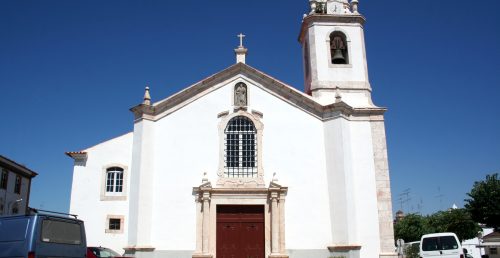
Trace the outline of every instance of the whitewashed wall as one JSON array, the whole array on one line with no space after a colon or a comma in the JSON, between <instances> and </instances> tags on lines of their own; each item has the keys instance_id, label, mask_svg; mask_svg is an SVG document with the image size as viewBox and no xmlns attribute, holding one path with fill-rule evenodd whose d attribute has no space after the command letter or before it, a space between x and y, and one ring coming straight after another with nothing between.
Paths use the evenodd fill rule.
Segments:
<instances>
[{"instance_id":1,"label":"whitewashed wall","mask_svg":"<svg viewBox=\"0 0 500 258\"><path fill-rule=\"evenodd\" d=\"M86 221L89 244L107 246L119 251L129 243L134 243L137 228L143 229L142 224L151 229L139 233L139 242L148 243L158 250L194 250L196 237L195 202L191 192L193 187L200 185L203 172L207 172L209 180L215 185L219 163L219 113L232 110L233 86L240 81L247 83L249 98L249 111L256 110L264 114L262 120L264 126L261 152L266 184L270 182L275 171L281 185L289 187L286 205L286 248L294 250L326 250L327 246L334 244L358 244L362 246L361 257L377 257L380 249L376 190L370 122L348 121L342 118L323 122L300 109L287 103L243 76L238 76L225 82L223 86L196 100L155 122L143 121L136 124L134 134L130 133L88 149L88 159L85 167L75 166L70 210ZM128 201L99 201L101 188L104 181L102 177L103 165L121 163L129 168L127 184L132 196L127 196L132 214L128 216ZM107 214L112 215L125 215L125 232L121 234L104 234ZM145 196L136 189L139 184L151 192ZM148 180L142 180L137 172L147 169ZM151 213L138 216L136 212L151 209ZM145 141L142 134L144 129L151 132ZM142 225L130 229L131 239L128 238L129 226ZM130 163L146 158L147 162ZM137 149L131 150L133 140Z\"/></svg>"},{"instance_id":2,"label":"whitewashed wall","mask_svg":"<svg viewBox=\"0 0 500 258\"><path fill-rule=\"evenodd\" d=\"M88 158L85 166L74 166L73 181L71 194L70 209L70 213L78 215L78 218L83 220L85 224L88 246L99 246L108 247L118 252L123 253L123 247L127 244L128 224L128 203L130 184L130 180L124 180L125 188L127 199L118 201L101 201L101 190L104 186L105 182L103 171L105 167L111 164L121 164L128 167L128 178L130 178L130 165L132 150L132 133L129 133L84 150L88 153ZM105 233L107 222L106 220L108 215L120 215L125 216L124 233Z\"/></svg>"},{"instance_id":3,"label":"whitewashed wall","mask_svg":"<svg viewBox=\"0 0 500 258\"><path fill-rule=\"evenodd\" d=\"M234 83L243 81L248 85L249 103L248 110L256 110L263 113L264 126L262 147L266 185L271 180L273 172L277 173L280 184L290 187L286 205L286 234L287 248L323 249L330 241L327 183L325 169L323 135L323 127L321 121L269 94L246 79L236 78L225 86L203 97L155 123L154 160L154 184L153 221L152 244L158 249L193 250L195 242L195 202L190 190L201 183L202 173L206 171L211 182L215 185L219 163L219 120L217 114L232 109L232 96Z\"/></svg>"},{"instance_id":4,"label":"whitewashed wall","mask_svg":"<svg viewBox=\"0 0 500 258\"><path fill-rule=\"evenodd\" d=\"M362 246L360 251L361 257L378 257L380 250L379 228L376 186L370 122L356 121L348 121L342 118L325 122L325 140L330 202L330 212L332 223L331 231L333 238L332 245L349 245L358 244Z\"/></svg>"}]
</instances>

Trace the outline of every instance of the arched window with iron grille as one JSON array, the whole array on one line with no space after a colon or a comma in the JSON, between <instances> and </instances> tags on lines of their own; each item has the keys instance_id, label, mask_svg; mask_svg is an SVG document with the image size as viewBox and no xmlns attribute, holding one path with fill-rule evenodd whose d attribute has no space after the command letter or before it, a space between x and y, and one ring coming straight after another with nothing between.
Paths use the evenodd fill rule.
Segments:
<instances>
[{"instance_id":1,"label":"arched window with iron grille","mask_svg":"<svg viewBox=\"0 0 500 258\"><path fill-rule=\"evenodd\" d=\"M252 121L248 118L244 116L236 116L229 121L224 131L225 135L224 164L225 164L224 169L225 176L233 178L238 177L251 178L257 176L257 131Z\"/></svg>"}]
</instances>

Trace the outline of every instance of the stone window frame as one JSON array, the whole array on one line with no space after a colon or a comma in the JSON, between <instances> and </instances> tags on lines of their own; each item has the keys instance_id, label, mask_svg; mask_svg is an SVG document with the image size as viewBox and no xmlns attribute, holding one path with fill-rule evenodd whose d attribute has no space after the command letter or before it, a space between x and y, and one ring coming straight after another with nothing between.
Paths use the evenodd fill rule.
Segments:
<instances>
[{"instance_id":1,"label":"stone window frame","mask_svg":"<svg viewBox=\"0 0 500 258\"><path fill-rule=\"evenodd\" d=\"M262 154L263 150L262 145L262 138L264 126L260 119L261 117L248 112L244 109L239 109L230 114L228 113L221 113L220 119L218 127L219 133L219 167L217 173L218 176L217 185L222 186L233 187L253 185L254 186L264 186L264 172L262 158ZM254 125L256 132L256 142L257 146L256 150L257 154L257 176L252 178L241 177L226 177L224 173L225 169L224 170L225 163L224 158L225 152L224 148L225 142L225 128L231 119L238 116L243 116L249 119Z\"/></svg>"},{"instance_id":2,"label":"stone window frame","mask_svg":"<svg viewBox=\"0 0 500 258\"><path fill-rule=\"evenodd\" d=\"M103 201L123 201L127 200L127 193L128 187L127 189L128 181L128 166L122 164L116 163L111 163L106 165L102 168L100 184L101 184L100 191L100 200ZM110 194L106 191L107 181L107 175L108 169L112 168L114 167L118 167L122 169L123 169L123 179L122 192L120 193L116 193Z\"/></svg>"},{"instance_id":3,"label":"stone window frame","mask_svg":"<svg viewBox=\"0 0 500 258\"><path fill-rule=\"evenodd\" d=\"M335 27L327 33L327 38L326 36L325 43L327 48L327 52L328 64L330 68L352 68L352 64L351 39L350 40L349 35L345 30L341 29L343 28ZM330 38L332 34L337 33L338 33L342 34L345 38L346 43L347 47L347 64L333 64L332 61L332 55L330 45Z\"/></svg>"},{"instance_id":4,"label":"stone window frame","mask_svg":"<svg viewBox=\"0 0 500 258\"><path fill-rule=\"evenodd\" d=\"M108 215L106 216L105 229L105 233L112 234L120 234L124 233L124 227L125 225L124 220L125 216L121 215ZM119 219L120 221L120 229L116 230L117 229L110 229L110 223L111 219Z\"/></svg>"}]
</instances>

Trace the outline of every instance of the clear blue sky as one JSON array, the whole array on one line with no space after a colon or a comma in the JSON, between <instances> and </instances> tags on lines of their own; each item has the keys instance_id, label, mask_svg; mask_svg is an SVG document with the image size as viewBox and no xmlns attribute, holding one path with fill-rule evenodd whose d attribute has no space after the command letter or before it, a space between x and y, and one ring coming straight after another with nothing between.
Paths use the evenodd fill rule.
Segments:
<instances>
[{"instance_id":1,"label":"clear blue sky","mask_svg":"<svg viewBox=\"0 0 500 258\"><path fill-rule=\"evenodd\" d=\"M248 64L302 90L303 86L301 49L297 40L302 14L307 11L307 0L243 1L235 0L197 1L42 1L1 0L0 5L0 108L2 116L0 130L0 154L15 160L38 172L32 186L31 207L68 211L72 176L72 160L63 152L80 150L133 130L133 117L129 108L141 102L145 85L150 85L153 100L157 101L233 64L235 60L233 50L238 44L237 33L247 34L245 44L249 49ZM486 174L500 171L500 28L499 1L489 0L473 3L469 1L430 1L360 0L360 11L367 19L365 30L369 70L375 104L388 108L386 124L394 206L399 209L398 197L408 188L411 199L402 207L406 211L429 213L446 208L455 203L461 207L474 181L484 179Z\"/></svg>"}]
</instances>

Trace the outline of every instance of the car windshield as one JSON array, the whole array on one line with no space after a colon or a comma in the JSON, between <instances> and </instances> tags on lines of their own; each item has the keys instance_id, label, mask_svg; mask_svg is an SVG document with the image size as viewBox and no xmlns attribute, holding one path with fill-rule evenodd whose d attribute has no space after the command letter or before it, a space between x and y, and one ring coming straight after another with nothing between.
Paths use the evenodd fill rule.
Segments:
<instances>
[{"instance_id":1,"label":"car windshield","mask_svg":"<svg viewBox=\"0 0 500 258\"><path fill-rule=\"evenodd\" d=\"M91 248L92 252L98 257L101 258L114 257L119 256L121 255L112 250L107 248L103 248L99 247L100 248Z\"/></svg>"}]
</instances>

